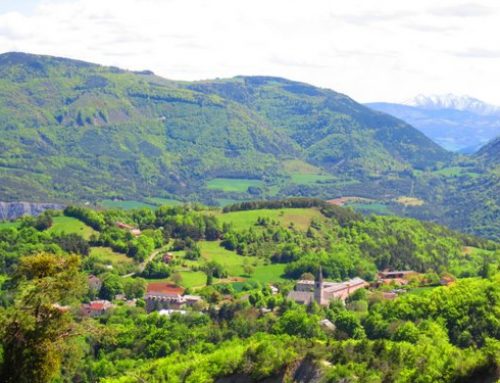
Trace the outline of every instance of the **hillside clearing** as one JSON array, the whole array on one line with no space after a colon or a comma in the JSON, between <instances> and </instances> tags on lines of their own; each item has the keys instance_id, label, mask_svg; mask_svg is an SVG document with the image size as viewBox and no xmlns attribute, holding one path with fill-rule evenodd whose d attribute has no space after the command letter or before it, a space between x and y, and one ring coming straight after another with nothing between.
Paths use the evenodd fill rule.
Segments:
<instances>
[{"instance_id":1,"label":"hillside clearing","mask_svg":"<svg viewBox=\"0 0 500 383\"><path fill-rule=\"evenodd\" d=\"M84 239L89 239L91 235L96 232L92 228L88 226L76 218L64 216L57 216L53 218L53 224L48 230L48 232L57 233L62 233L71 234L73 233L81 235Z\"/></svg>"},{"instance_id":2,"label":"hillside clearing","mask_svg":"<svg viewBox=\"0 0 500 383\"><path fill-rule=\"evenodd\" d=\"M295 227L301 230L307 230L313 218L319 218L323 217L319 210L315 209L299 208L284 208L282 209L266 209L242 211L231 212L218 215L217 218L223 223L227 223L232 224L235 230L240 230L247 229L255 225L259 217L277 220L282 225L286 227L293 223Z\"/></svg>"},{"instance_id":3,"label":"hillside clearing","mask_svg":"<svg viewBox=\"0 0 500 383\"><path fill-rule=\"evenodd\" d=\"M216 178L207 182L207 188L214 190L220 190L226 192L231 192L246 193L249 187L263 187L264 185L263 181L255 179L220 178Z\"/></svg>"}]
</instances>

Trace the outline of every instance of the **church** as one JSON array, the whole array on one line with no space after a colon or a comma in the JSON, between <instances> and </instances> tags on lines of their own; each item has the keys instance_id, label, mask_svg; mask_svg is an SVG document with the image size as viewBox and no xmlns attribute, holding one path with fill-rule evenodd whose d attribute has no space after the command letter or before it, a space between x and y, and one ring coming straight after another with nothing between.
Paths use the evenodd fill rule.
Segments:
<instances>
[{"instance_id":1,"label":"church","mask_svg":"<svg viewBox=\"0 0 500 383\"><path fill-rule=\"evenodd\" d=\"M328 282L323 280L322 269L320 267L317 279L315 281L307 280L299 280L296 285L295 290L289 292L287 299L292 300L300 304L310 304L313 300L320 305L328 305L331 300L338 299L343 301L358 289L368 287L369 283L358 277L342 282Z\"/></svg>"}]
</instances>

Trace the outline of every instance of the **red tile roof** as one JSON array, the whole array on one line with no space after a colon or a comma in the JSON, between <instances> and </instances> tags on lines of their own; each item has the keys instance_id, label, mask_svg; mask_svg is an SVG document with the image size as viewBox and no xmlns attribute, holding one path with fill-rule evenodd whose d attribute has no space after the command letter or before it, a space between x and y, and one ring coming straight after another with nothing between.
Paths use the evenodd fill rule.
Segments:
<instances>
[{"instance_id":1,"label":"red tile roof","mask_svg":"<svg viewBox=\"0 0 500 383\"><path fill-rule=\"evenodd\" d=\"M105 308L105 304L102 302L91 302L90 305L90 310L96 311L103 310Z\"/></svg>"},{"instance_id":2,"label":"red tile roof","mask_svg":"<svg viewBox=\"0 0 500 383\"><path fill-rule=\"evenodd\" d=\"M184 291L184 289L174 284L167 283L163 282L152 282L147 285L147 293L153 294L157 293L158 294L165 294L182 295Z\"/></svg>"}]
</instances>

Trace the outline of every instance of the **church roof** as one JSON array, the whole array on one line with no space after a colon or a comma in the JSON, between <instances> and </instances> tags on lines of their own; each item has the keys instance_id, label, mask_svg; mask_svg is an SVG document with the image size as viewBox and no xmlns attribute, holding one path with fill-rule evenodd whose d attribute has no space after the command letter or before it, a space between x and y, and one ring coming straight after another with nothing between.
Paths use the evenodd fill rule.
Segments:
<instances>
[{"instance_id":1,"label":"church roof","mask_svg":"<svg viewBox=\"0 0 500 383\"><path fill-rule=\"evenodd\" d=\"M287 297L288 299L293 300L299 303L307 304L314 300L314 296L313 292L303 291L296 291L294 290L289 292Z\"/></svg>"}]
</instances>

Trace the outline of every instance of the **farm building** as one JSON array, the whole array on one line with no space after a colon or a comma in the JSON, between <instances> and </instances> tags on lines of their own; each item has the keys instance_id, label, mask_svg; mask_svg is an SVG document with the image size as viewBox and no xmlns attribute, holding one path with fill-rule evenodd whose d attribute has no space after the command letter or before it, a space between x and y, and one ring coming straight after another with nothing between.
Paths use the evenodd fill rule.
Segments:
<instances>
[{"instance_id":1,"label":"farm building","mask_svg":"<svg viewBox=\"0 0 500 383\"><path fill-rule=\"evenodd\" d=\"M146 308L147 312L164 309L180 309L180 308L193 305L197 302L201 301L201 297L193 295L183 295L184 289L173 284L162 282L148 283L146 295L145 294Z\"/></svg>"}]
</instances>

